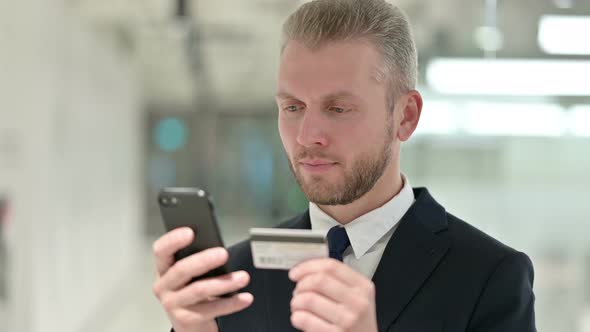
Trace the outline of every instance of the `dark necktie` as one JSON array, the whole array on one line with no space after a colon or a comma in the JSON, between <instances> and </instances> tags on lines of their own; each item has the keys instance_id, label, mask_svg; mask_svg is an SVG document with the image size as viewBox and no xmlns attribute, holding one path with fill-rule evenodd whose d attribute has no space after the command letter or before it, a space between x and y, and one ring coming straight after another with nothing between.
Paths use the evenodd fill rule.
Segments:
<instances>
[{"instance_id":1,"label":"dark necktie","mask_svg":"<svg viewBox=\"0 0 590 332\"><path fill-rule=\"evenodd\" d=\"M345 228L340 226L334 226L328 231L327 236L328 243L329 247L329 256L340 261L344 260L343 259L343 253L350 244L350 241L346 232Z\"/></svg>"}]
</instances>

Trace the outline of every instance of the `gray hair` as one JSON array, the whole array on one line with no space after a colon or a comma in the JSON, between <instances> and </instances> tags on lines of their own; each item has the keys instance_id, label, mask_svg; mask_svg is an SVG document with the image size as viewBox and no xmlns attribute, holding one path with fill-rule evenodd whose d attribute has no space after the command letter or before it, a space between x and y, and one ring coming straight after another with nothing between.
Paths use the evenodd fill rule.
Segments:
<instances>
[{"instance_id":1,"label":"gray hair","mask_svg":"<svg viewBox=\"0 0 590 332\"><path fill-rule=\"evenodd\" d=\"M392 90L392 95L387 98L394 98L399 94L415 89L417 81L417 53L415 43L412 36L408 18L402 10L384 0L317 0L306 3L288 17L283 26L283 39L281 52L291 40L301 41L309 48L316 48L329 41L342 41L360 38L370 40L380 53L382 60L382 66L376 79L380 81L386 80Z\"/></svg>"}]
</instances>

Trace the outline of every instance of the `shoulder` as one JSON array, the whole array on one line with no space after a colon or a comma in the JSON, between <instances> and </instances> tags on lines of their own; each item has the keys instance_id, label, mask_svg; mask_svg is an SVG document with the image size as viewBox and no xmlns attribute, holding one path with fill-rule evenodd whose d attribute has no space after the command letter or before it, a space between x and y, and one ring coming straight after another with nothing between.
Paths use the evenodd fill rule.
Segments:
<instances>
[{"instance_id":1,"label":"shoulder","mask_svg":"<svg viewBox=\"0 0 590 332\"><path fill-rule=\"evenodd\" d=\"M489 278L496 277L500 274L508 273L514 276L519 275L522 280L528 280L532 283L533 275L533 269L531 260L527 255L505 244L466 222L458 218L451 214L447 213L447 220L448 224L447 235L450 239L451 245L449 251L449 258L463 266L461 269L465 271L469 270L473 271L478 270L487 281Z\"/></svg>"},{"instance_id":2,"label":"shoulder","mask_svg":"<svg viewBox=\"0 0 590 332\"><path fill-rule=\"evenodd\" d=\"M451 245L448 259L452 260L457 271L461 271L460 276L454 274L461 282L461 288L463 292L471 289L475 295L474 309L469 323L470 329L502 331L535 331L534 322L534 296L533 292L534 274L533 265L529 257L524 253L514 249L458 218L448 213L448 235L451 239Z\"/></svg>"},{"instance_id":3,"label":"shoulder","mask_svg":"<svg viewBox=\"0 0 590 332\"><path fill-rule=\"evenodd\" d=\"M438 202L434 199L426 188L414 188L415 201L408 213L408 220L414 223L421 225L437 238L449 242L449 253L453 261L461 265L472 264L481 268L485 265L495 264L510 255L516 255L518 251L503 243L463 220L450 213Z\"/></svg>"},{"instance_id":4,"label":"shoulder","mask_svg":"<svg viewBox=\"0 0 590 332\"><path fill-rule=\"evenodd\" d=\"M307 210L303 212L303 213L289 219L280 223L273 228L309 228L311 227L309 219L309 211Z\"/></svg>"},{"instance_id":5,"label":"shoulder","mask_svg":"<svg viewBox=\"0 0 590 332\"><path fill-rule=\"evenodd\" d=\"M502 259L507 256L517 254L518 251L495 238L487 234L474 226L447 212L448 235L451 240L453 249L461 251L466 256L486 260L497 261Z\"/></svg>"}]
</instances>

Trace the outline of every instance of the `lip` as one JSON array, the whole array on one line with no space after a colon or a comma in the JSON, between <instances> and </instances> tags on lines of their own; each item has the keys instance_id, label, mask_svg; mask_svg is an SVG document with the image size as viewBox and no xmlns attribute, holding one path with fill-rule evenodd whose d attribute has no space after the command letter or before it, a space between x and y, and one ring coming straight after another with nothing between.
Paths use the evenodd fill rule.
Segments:
<instances>
[{"instance_id":1,"label":"lip","mask_svg":"<svg viewBox=\"0 0 590 332\"><path fill-rule=\"evenodd\" d=\"M299 161L301 164L305 164L311 166L317 166L328 165L337 164L334 162L329 160L323 159L302 159Z\"/></svg>"},{"instance_id":2,"label":"lip","mask_svg":"<svg viewBox=\"0 0 590 332\"><path fill-rule=\"evenodd\" d=\"M332 161L319 159L303 159L299 162L303 169L310 172L324 172L329 170L333 168L337 163Z\"/></svg>"}]
</instances>

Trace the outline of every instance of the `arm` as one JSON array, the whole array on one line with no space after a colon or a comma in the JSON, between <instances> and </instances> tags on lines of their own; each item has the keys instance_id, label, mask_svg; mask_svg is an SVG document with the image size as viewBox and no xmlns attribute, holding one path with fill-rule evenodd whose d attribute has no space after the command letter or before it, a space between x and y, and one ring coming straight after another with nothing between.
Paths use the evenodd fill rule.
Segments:
<instances>
[{"instance_id":1,"label":"arm","mask_svg":"<svg viewBox=\"0 0 590 332\"><path fill-rule=\"evenodd\" d=\"M534 273L531 261L525 253L515 252L509 254L500 261L496 268L492 273L480 295L478 302L469 322L468 332L536 332L535 322L533 285Z\"/></svg>"}]
</instances>

